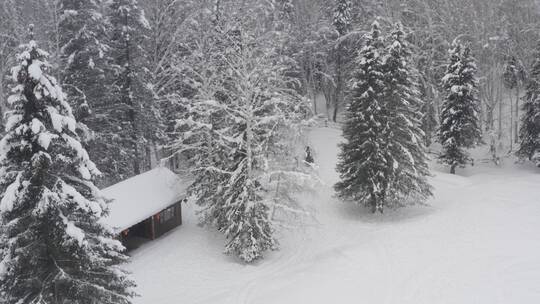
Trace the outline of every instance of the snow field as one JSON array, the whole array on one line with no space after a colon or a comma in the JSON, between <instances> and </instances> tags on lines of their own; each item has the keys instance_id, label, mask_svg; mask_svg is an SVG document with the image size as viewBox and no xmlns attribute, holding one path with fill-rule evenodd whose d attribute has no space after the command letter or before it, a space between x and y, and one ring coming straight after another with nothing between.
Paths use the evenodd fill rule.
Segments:
<instances>
[{"instance_id":1,"label":"snow field","mask_svg":"<svg viewBox=\"0 0 540 304\"><path fill-rule=\"evenodd\" d=\"M295 231L284 231L280 233L281 250L268 254L265 259L253 265L245 265L222 254L224 241L221 235L198 226L192 205L184 208L184 225L158 240L151 242L134 252L132 262L129 267L139 285L138 291L141 295L134 303L170 304L175 303L225 304L250 303L262 304L271 303L400 303L429 304L440 303L536 303L540 301L540 207L538 203L540 176L536 170L512 165L502 168L491 168L487 165L478 165L455 176L436 171L430 180L434 187L435 196L428 202L429 206L418 206L389 211L382 215L372 215L362 208L334 200L332 186L338 179L335 167L340 131L332 128L318 128L311 132L311 139L320 175L325 183L316 197L305 196L317 211L317 223Z\"/></svg>"}]
</instances>

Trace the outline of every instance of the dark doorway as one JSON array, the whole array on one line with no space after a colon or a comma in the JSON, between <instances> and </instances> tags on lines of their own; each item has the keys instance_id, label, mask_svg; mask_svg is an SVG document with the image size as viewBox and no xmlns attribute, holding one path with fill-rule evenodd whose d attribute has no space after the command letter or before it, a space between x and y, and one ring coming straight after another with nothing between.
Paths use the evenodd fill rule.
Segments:
<instances>
[{"instance_id":1,"label":"dark doorway","mask_svg":"<svg viewBox=\"0 0 540 304\"><path fill-rule=\"evenodd\" d=\"M128 229L127 234L122 232L122 242L128 252L139 247L143 244L151 240L151 218L149 218L133 226Z\"/></svg>"}]
</instances>

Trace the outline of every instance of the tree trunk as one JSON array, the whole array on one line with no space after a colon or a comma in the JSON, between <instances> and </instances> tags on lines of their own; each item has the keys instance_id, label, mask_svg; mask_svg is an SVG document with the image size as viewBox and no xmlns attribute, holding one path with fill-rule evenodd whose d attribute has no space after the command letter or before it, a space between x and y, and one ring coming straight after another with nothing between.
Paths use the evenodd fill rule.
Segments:
<instances>
[{"instance_id":1,"label":"tree trunk","mask_svg":"<svg viewBox=\"0 0 540 304\"><path fill-rule=\"evenodd\" d=\"M450 169L450 173L452 174L456 174L456 170L457 164L452 164Z\"/></svg>"},{"instance_id":2,"label":"tree trunk","mask_svg":"<svg viewBox=\"0 0 540 304\"><path fill-rule=\"evenodd\" d=\"M4 94L4 86L3 77L0 77L0 125L4 125L4 119L5 109L7 105L7 103ZM4 75L3 73L0 75Z\"/></svg>"},{"instance_id":3,"label":"tree trunk","mask_svg":"<svg viewBox=\"0 0 540 304\"><path fill-rule=\"evenodd\" d=\"M488 122L487 115L487 107L486 107L484 102L480 99L478 104L482 114L478 113L479 126L482 133L483 135L484 133L488 127L487 126L487 120ZM480 96L483 93L479 93Z\"/></svg>"},{"instance_id":4,"label":"tree trunk","mask_svg":"<svg viewBox=\"0 0 540 304\"><path fill-rule=\"evenodd\" d=\"M313 104L313 110L315 115L319 114L317 113L317 95L314 88L312 88L310 84L307 85L311 88L308 88L309 93L311 96Z\"/></svg>"},{"instance_id":5,"label":"tree trunk","mask_svg":"<svg viewBox=\"0 0 540 304\"><path fill-rule=\"evenodd\" d=\"M313 100L313 110L315 115L319 114L318 113L317 104L317 91L315 88L313 76L313 72L315 68L312 63L313 62L309 61L310 69L309 67L310 71L309 75L305 76L306 80L306 86L308 94L311 94L311 96Z\"/></svg>"},{"instance_id":6,"label":"tree trunk","mask_svg":"<svg viewBox=\"0 0 540 304\"><path fill-rule=\"evenodd\" d=\"M62 85L62 81L63 81L60 67L62 63L61 62L61 56L60 35L60 31L59 27L60 23L60 17L58 16L59 8L59 1L55 1L53 4L52 10L54 26L54 43L55 51L54 58L56 66L55 69L55 76L59 84Z\"/></svg>"},{"instance_id":7,"label":"tree trunk","mask_svg":"<svg viewBox=\"0 0 540 304\"><path fill-rule=\"evenodd\" d=\"M516 86L516 93L515 108L515 112L514 131L514 142L517 143L519 142L519 134L518 136L519 130L519 100L520 90L519 86L520 85Z\"/></svg>"},{"instance_id":8,"label":"tree trunk","mask_svg":"<svg viewBox=\"0 0 540 304\"><path fill-rule=\"evenodd\" d=\"M338 104L336 103L333 110L332 120L333 122L337 122L338 106Z\"/></svg>"},{"instance_id":9,"label":"tree trunk","mask_svg":"<svg viewBox=\"0 0 540 304\"><path fill-rule=\"evenodd\" d=\"M331 86L327 86L324 90L325 103L326 107L326 115L328 119L331 119L330 113L330 109L331 105L333 102L332 98L333 96L333 91L329 89L327 89Z\"/></svg>"},{"instance_id":10,"label":"tree trunk","mask_svg":"<svg viewBox=\"0 0 540 304\"><path fill-rule=\"evenodd\" d=\"M249 110L248 114L246 118L246 145L245 150L246 148L247 166L247 171L246 173L248 178L251 178L252 173L253 157L252 144L253 136L253 132L252 128L253 128L252 122L253 116L253 111L251 103L249 106Z\"/></svg>"},{"instance_id":11,"label":"tree trunk","mask_svg":"<svg viewBox=\"0 0 540 304\"><path fill-rule=\"evenodd\" d=\"M509 151L512 151L513 149L513 119L514 115L512 98L509 92L510 111L510 124L509 141L510 145L509 147Z\"/></svg>"},{"instance_id":12,"label":"tree trunk","mask_svg":"<svg viewBox=\"0 0 540 304\"><path fill-rule=\"evenodd\" d=\"M125 41L124 46L125 50L126 62L126 76L125 91L123 92L129 96L122 96L127 103L130 108L128 114L132 128L131 138L133 142L134 155L133 164L134 174L137 175L141 174L141 152L139 131L137 123L138 117L138 113L135 109L135 106L138 105L138 101L134 100L132 94L131 95L133 82L131 78L133 75L131 71L132 64L131 59L130 46L129 39L124 37ZM128 16L126 13L124 17L125 26L128 27Z\"/></svg>"},{"instance_id":13,"label":"tree trunk","mask_svg":"<svg viewBox=\"0 0 540 304\"><path fill-rule=\"evenodd\" d=\"M494 119L493 110L494 110L492 106L488 106L486 103L486 131L490 132L491 131L493 130L494 124Z\"/></svg>"},{"instance_id":14,"label":"tree trunk","mask_svg":"<svg viewBox=\"0 0 540 304\"><path fill-rule=\"evenodd\" d=\"M274 199L274 203L272 207L272 210L270 219L273 220L274 220L275 214L275 210L276 210L275 206L278 201L279 190L280 186L281 179L281 175L282 174L278 175L278 179L276 187L275 195Z\"/></svg>"},{"instance_id":15,"label":"tree trunk","mask_svg":"<svg viewBox=\"0 0 540 304\"><path fill-rule=\"evenodd\" d=\"M334 95L334 107L333 111L332 120L333 122L337 122L337 116L339 108L339 106L341 102L342 91L343 87L342 82L342 49L340 44L337 49L336 68L336 83Z\"/></svg>"},{"instance_id":16,"label":"tree trunk","mask_svg":"<svg viewBox=\"0 0 540 304\"><path fill-rule=\"evenodd\" d=\"M499 105L498 122L498 136L499 142L502 138L502 103L501 92L500 85L497 91L497 98L499 101Z\"/></svg>"}]
</instances>

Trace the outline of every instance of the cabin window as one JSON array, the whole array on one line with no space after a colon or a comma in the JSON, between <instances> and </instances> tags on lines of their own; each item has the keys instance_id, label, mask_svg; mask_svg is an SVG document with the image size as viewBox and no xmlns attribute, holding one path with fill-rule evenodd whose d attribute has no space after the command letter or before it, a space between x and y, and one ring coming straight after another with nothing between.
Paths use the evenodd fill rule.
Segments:
<instances>
[{"instance_id":1,"label":"cabin window","mask_svg":"<svg viewBox=\"0 0 540 304\"><path fill-rule=\"evenodd\" d=\"M160 222L163 223L167 222L171 220L175 217L175 206L172 206L162 211L160 218Z\"/></svg>"}]
</instances>

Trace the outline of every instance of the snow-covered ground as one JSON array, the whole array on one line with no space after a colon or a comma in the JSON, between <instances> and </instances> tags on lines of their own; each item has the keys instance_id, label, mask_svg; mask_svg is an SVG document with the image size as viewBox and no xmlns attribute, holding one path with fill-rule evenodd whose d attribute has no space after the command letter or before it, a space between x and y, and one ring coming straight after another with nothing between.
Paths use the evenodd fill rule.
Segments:
<instances>
[{"instance_id":1,"label":"snow-covered ground","mask_svg":"<svg viewBox=\"0 0 540 304\"><path fill-rule=\"evenodd\" d=\"M192 206L185 206L184 225L156 241L149 243L132 253L133 259L129 267L139 285L138 292L142 295L134 301L141 304L208 303L226 304L231 303L279 304L296 303L412 303L416 304L451 303L540 303L540 172L532 168L509 165L503 168L493 168L485 164L460 172L462 176L453 176L436 170L431 181L435 188L435 197L425 206L405 208L382 215L372 215L357 207L341 203L334 199L331 187L338 177L334 170L340 131L330 128L321 128L313 131L310 137L315 150L320 175L326 184L311 202L317 212L318 223L297 231L289 231L281 237L281 250L268 254L264 260L254 265L244 265L221 253L224 241L221 235L197 226Z\"/></svg>"}]
</instances>

